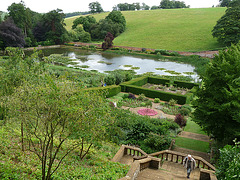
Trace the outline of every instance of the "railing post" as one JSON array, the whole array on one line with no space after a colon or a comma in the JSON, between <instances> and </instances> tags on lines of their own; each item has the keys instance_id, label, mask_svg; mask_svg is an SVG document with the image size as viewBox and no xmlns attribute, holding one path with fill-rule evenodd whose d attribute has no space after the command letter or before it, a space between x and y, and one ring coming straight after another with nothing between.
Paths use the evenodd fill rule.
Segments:
<instances>
[{"instance_id":1,"label":"railing post","mask_svg":"<svg viewBox=\"0 0 240 180\"><path fill-rule=\"evenodd\" d=\"M182 156L182 159L181 164L183 164L184 156Z\"/></svg>"},{"instance_id":2,"label":"railing post","mask_svg":"<svg viewBox=\"0 0 240 180\"><path fill-rule=\"evenodd\" d=\"M168 153L166 153L166 161L168 161Z\"/></svg>"},{"instance_id":3,"label":"railing post","mask_svg":"<svg viewBox=\"0 0 240 180\"><path fill-rule=\"evenodd\" d=\"M176 163L178 163L178 160L179 156L177 155L176 159Z\"/></svg>"}]
</instances>

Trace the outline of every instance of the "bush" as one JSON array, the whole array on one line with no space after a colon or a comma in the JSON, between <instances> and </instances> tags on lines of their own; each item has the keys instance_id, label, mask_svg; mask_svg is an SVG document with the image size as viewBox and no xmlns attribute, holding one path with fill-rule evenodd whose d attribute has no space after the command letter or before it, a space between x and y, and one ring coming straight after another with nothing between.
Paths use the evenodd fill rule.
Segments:
<instances>
[{"instance_id":1,"label":"bush","mask_svg":"<svg viewBox=\"0 0 240 180\"><path fill-rule=\"evenodd\" d=\"M169 105L172 106L176 104L177 104L177 100L173 99L172 98L169 102Z\"/></svg>"},{"instance_id":2,"label":"bush","mask_svg":"<svg viewBox=\"0 0 240 180\"><path fill-rule=\"evenodd\" d=\"M144 149L148 152L146 153L150 153L157 152L163 150L168 149L171 143L171 138L167 135L160 135L152 133L150 133L146 139L144 141L145 146L149 147L151 148L151 152L149 152L149 150Z\"/></svg>"},{"instance_id":3,"label":"bush","mask_svg":"<svg viewBox=\"0 0 240 180\"><path fill-rule=\"evenodd\" d=\"M137 99L141 101L144 101L146 97L144 94L140 94Z\"/></svg>"},{"instance_id":4,"label":"bush","mask_svg":"<svg viewBox=\"0 0 240 180\"><path fill-rule=\"evenodd\" d=\"M184 116L188 116L189 115L191 111L188 109L184 107L182 107L179 111L180 114Z\"/></svg>"},{"instance_id":5,"label":"bush","mask_svg":"<svg viewBox=\"0 0 240 180\"><path fill-rule=\"evenodd\" d=\"M108 85L114 85L116 81L116 80L115 76L111 75L109 75L104 78L104 82Z\"/></svg>"},{"instance_id":6,"label":"bush","mask_svg":"<svg viewBox=\"0 0 240 180\"><path fill-rule=\"evenodd\" d=\"M147 103L143 102L139 105L145 107L147 105L145 104Z\"/></svg>"},{"instance_id":7,"label":"bush","mask_svg":"<svg viewBox=\"0 0 240 180\"><path fill-rule=\"evenodd\" d=\"M125 93L122 98L125 99L129 97L129 94L127 93Z\"/></svg>"},{"instance_id":8,"label":"bush","mask_svg":"<svg viewBox=\"0 0 240 180\"><path fill-rule=\"evenodd\" d=\"M160 103L160 99L159 98L155 98L154 101L154 103Z\"/></svg>"},{"instance_id":9,"label":"bush","mask_svg":"<svg viewBox=\"0 0 240 180\"><path fill-rule=\"evenodd\" d=\"M130 99L136 99L136 96L134 94L130 93L128 97Z\"/></svg>"},{"instance_id":10,"label":"bush","mask_svg":"<svg viewBox=\"0 0 240 180\"><path fill-rule=\"evenodd\" d=\"M186 126L186 121L183 115L179 114L178 113L175 117L175 121L181 128Z\"/></svg>"}]
</instances>

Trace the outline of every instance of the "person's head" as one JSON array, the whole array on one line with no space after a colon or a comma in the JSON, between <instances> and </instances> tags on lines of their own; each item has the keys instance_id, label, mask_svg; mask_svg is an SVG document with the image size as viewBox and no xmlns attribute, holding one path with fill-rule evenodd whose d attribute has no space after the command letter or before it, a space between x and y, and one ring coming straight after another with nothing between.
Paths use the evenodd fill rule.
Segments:
<instances>
[{"instance_id":1,"label":"person's head","mask_svg":"<svg viewBox=\"0 0 240 180\"><path fill-rule=\"evenodd\" d=\"M188 155L188 159L191 160L192 158L192 156L190 155Z\"/></svg>"}]
</instances>

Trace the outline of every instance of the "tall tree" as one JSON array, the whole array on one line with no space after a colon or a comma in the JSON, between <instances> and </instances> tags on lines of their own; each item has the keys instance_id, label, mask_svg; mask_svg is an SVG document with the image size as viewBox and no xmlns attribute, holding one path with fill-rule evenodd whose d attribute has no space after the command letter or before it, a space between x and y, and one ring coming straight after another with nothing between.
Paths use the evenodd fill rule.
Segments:
<instances>
[{"instance_id":1,"label":"tall tree","mask_svg":"<svg viewBox=\"0 0 240 180\"><path fill-rule=\"evenodd\" d=\"M233 43L235 44L239 42L240 38L240 2L239 0L235 0L230 3L228 8L225 13L217 22L212 31L212 35L217 38L218 42L224 45L229 46Z\"/></svg>"},{"instance_id":2,"label":"tall tree","mask_svg":"<svg viewBox=\"0 0 240 180\"><path fill-rule=\"evenodd\" d=\"M23 32L25 37L26 37L30 34L32 26L31 11L29 8L26 8L23 1L19 2L21 3L16 3L10 4L12 5L8 7L9 15L13 20L17 27L21 28Z\"/></svg>"},{"instance_id":3,"label":"tall tree","mask_svg":"<svg viewBox=\"0 0 240 180\"><path fill-rule=\"evenodd\" d=\"M55 42L55 44L61 44L63 41L63 36L65 32L66 34L66 29L63 27L65 26L64 19L65 15L61 9L56 9L51 11L46 14L44 14L43 19L43 23L47 31L46 35L47 39Z\"/></svg>"},{"instance_id":4,"label":"tall tree","mask_svg":"<svg viewBox=\"0 0 240 180\"><path fill-rule=\"evenodd\" d=\"M95 13L99 13L103 12L103 8L102 8L100 3L97 1L95 2L93 2L89 3L89 6L90 12L94 14Z\"/></svg>"},{"instance_id":5,"label":"tall tree","mask_svg":"<svg viewBox=\"0 0 240 180\"><path fill-rule=\"evenodd\" d=\"M7 46L14 47L24 47L25 43L24 36L22 33L22 30L15 25L13 20L10 18L8 18L8 19L1 23L0 26L0 35L2 42L3 40L4 46L5 47L9 47Z\"/></svg>"},{"instance_id":6,"label":"tall tree","mask_svg":"<svg viewBox=\"0 0 240 180\"><path fill-rule=\"evenodd\" d=\"M219 142L224 144L231 143L234 138L240 138L240 133L239 129L240 125L240 79L240 44L237 45L233 45L225 51L221 51L218 56L216 56L206 68L206 74L200 78L202 78L202 87L198 90L196 94L197 98L193 101L193 105L195 109L193 113L193 120L197 123L210 135Z\"/></svg>"},{"instance_id":7,"label":"tall tree","mask_svg":"<svg viewBox=\"0 0 240 180\"><path fill-rule=\"evenodd\" d=\"M80 16L80 17L74 20L73 22L72 29L74 29L80 24L82 24L84 29L86 32L90 32L90 27L94 24L96 23L96 19L92 16Z\"/></svg>"}]
</instances>

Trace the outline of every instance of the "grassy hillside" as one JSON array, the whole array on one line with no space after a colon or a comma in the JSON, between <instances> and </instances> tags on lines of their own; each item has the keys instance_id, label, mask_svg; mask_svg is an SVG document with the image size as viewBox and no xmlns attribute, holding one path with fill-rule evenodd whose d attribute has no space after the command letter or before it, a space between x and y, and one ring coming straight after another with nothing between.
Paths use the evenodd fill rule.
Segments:
<instances>
[{"instance_id":1,"label":"grassy hillside","mask_svg":"<svg viewBox=\"0 0 240 180\"><path fill-rule=\"evenodd\" d=\"M211 36L211 31L216 22L224 13L226 9L224 8L200 8L198 9L186 9L162 10L140 11L128 11L122 12L126 19L127 23L127 30L121 35L114 40L115 45L138 47L183 51L197 51L210 50L215 49L220 47L216 40ZM67 29L70 29L73 21L76 17L66 19ZM104 18L108 13L103 13L101 14L94 15L97 20Z\"/></svg>"}]
</instances>

